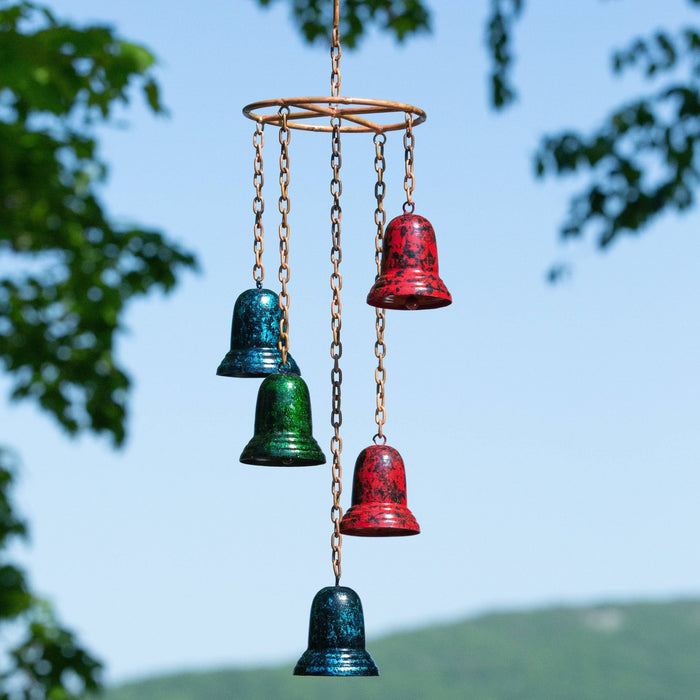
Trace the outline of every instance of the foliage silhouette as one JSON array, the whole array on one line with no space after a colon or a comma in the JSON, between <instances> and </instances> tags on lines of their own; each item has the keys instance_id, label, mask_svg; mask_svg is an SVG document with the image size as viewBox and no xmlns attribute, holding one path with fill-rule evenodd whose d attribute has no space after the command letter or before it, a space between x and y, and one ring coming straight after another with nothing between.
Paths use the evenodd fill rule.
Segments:
<instances>
[{"instance_id":1,"label":"foliage silhouette","mask_svg":"<svg viewBox=\"0 0 700 700\"><path fill-rule=\"evenodd\" d=\"M85 431L109 435L115 447L124 444L129 377L113 355L127 302L156 289L171 291L183 269L196 267L194 256L152 229L118 226L108 217L98 191L108 172L99 156L95 126L109 122L117 108L129 103L134 88L139 88L153 114L164 112L152 70L156 59L145 47L123 40L107 26L77 27L59 20L48 7L31 2L0 2L0 256L6 263L0 270L0 361L12 380L11 398L32 400L72 435ZM56 619L49 605L32 592L25 572L8 560L8 544L15 538L26 538L27 527L14 510L9 492L17 470L16 459L7 447L0 446L0 628L22 629L23 638L0 661L0 700L47 698L65 700L99 688L101 666Z\"/></svg>"},{"instance_id":2,"label":"foliage silhouette","mask_svg":"<svg viewBox=\"0 0 700 700\"><path fill-rule=\"evenodd\" d=\"M583 238L590 230L598 248L606 248L624 234L637 234L664 213L685 211L695 204L700 179L696 155L700 132L700 28L686 27L675 33L660 29L648 37L639 37L612 55L612 68L616 75L633 68L639 70L656 88L631 101L615 107L590 134L583 134L572 128L544 136L533 158L536 177L586 174L587 184L571 199L568 217L560 227L560 236L565 239ZM419 32L429 31L431 26L430 4L424 0L344 0L341 4L341 39L348 48L354 48L371 25L388 32L400 41ZM526 0L490 0L485 36L490 63L490 102L495 109L501 110L513 105L518 96L510 73L514 62L513 45L516 22L524 13ZM291 0L294 20L307 41L327 40L334 0ZM557 281L569 268L565 265L554 265L548 272L549 281ZM687 0L694 8L700 8L700 0ZM256 0L263 7L272 0Z\"/></svg>"}]
</instances>

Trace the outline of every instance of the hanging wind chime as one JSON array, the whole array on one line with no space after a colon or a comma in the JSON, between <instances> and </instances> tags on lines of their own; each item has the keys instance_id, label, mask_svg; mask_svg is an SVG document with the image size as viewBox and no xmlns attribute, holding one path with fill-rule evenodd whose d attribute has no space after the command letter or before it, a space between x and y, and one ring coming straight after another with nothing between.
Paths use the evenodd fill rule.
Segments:
<instances>
[{"instance_id":1,"label":"hanging wind chime","mask_svg":"<svg viewBox=\"0 0 700 700\"><path fill-rule=\"evenodd\" d=\"M327 460L313 436L309 391L289 350L289 235L289 146L292 129L331 133L331 311L331 387L332 520L331 551L335 584L319 590L311 605L308 647L295 666L294 675L349 676L375 676L380 672L365 647L364 617L359 596L353 589L340 585L342 534L371 537L416 535L421 529L407 505L405 467L399 452L387 444L384 433L385 403L386 309L412 310L437 308L451 304L451 296L439 275L435 234L428 220L414 212L414 127L426 121L424 110L407 104L364 98L341 97L340 90L339 0L333 0L331 95L324 97L278 98L249 104L242 110L245 116L255 121L254 143L254 288L241 293L234 305L230 348L216 374L232 377L265 377L258 391L253 436L240 455L241 463L264 466L306 466L323 464ZM355 465L351 506L344 516L340 501L342 492L341 327L341 191L341 133L373 133L376 207L374 214L376 277L366 302L376 308L376 431L372 444L360 452ZM263 162L264 126L278 127L280 148L279 245L279 294L263 287ZM384 182L386 132L404 130L405 200L402 214L389 222L385 233ZM380 123L377 115L386 120L401 114L401 121Z\"/></svg>"}]
</instances>

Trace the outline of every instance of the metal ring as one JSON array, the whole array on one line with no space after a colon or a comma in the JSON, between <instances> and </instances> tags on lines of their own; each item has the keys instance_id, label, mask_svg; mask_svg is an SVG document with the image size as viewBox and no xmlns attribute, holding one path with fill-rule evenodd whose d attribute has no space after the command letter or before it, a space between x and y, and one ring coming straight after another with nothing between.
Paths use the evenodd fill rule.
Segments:
<instances>
[{"instance_id":1,"label":"metal ring","mask_svg":"<svg viewBox=\"0 0 700 700\"><path fill-rule=\"evenodd\" d=\"M329 122L338 118L353 125L340 125L340 131L344 133L383 133L389 131L405 130L406 126L405 114L409 114L414 117L412 125L416 126L426 121L427 115L422 109L408 104L376 99L333 96L303 97L281 98L259 101L246 105L242 110L245 117L260 123L281 126L282 121L278 111L266 114L262 110L287 107L291 109L287 117L287 128L317 132L332 132L333 128ZM365 118L365 115L378 115L401 114L402 121L383 124ZM302 123L310 120L323 120L323 123ZM292 107L303 111L291 111Z\"/></svg>"}]
</instances>

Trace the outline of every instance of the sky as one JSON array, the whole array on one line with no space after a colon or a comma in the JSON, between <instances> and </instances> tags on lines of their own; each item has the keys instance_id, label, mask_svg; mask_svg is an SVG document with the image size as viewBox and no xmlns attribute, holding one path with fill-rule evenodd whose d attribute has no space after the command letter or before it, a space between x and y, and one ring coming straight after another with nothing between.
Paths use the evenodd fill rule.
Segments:
<instances>
[{"instance_id":1,"label":"sky","mask_svg":"<svg viewBox=\"0 0 700 700\"><path fill-rule=\"evenodd\" d=\"M415 211L429 219L436 230L441 276L454 297L452 306L432 311L387 312L387 436L406 464L409 506L423 529L417 538L343 539L343 582L362 598L369 643L380 635L491 611L615 600L669 599L700 594L697 421L700 407L698 211L664 217L639 236L628 236L601 254L590 240L564 246L556 236L578 181L535 181L531 157L542 135L568 127L591 130L611 108L647 88L637 76L612 77L610 51L663 24L673 30L696 17L685 1L644 1L543 0L529 3L516 35L514 75L520 100L503 115L488 108L484 30L488 2L433 2L433 33L399 45L375 32L341 59L342 95L409 102L425 110L429 119L415 130ZM159 56L158 76L171 117L153 118L136 95L121 124L101 129L102 153L112 169L103 196L114 218L159 228L198 254L202 273L186 275L172 296L153 295L130 306L118 350L133 379L127 446L114 453L106 441L88 436L73 440L29 404L0 404L3 441L14 446L24 462L16 500L31 524L31 546L21 554L36 589L54 601L61 617L105 662L111 683L168 671L295 662L306 646L310 602L318 589L333 583L330 550L331 466L292 469L243 466L237 458L252 435L258 381L217 377L215 371L228 348L231 313L236 296L253 285L253 123L242 116L243 105L262 99L329 93L330 61L327 48L303 44L284 2L262 11L252 0L229 2L58 0L51 5L60 18L114 25L124 37L145 43ZM294 131L290 142L290 348L312 393L314 435L328 456L330 439L330 137ZM374 310L364 302L374 278L374 149L370 135L346 135L343 143L343 507L349 507L353 464L374 434ZM276 290L277 138L268 128L265 149L266 283ZM401 133L388 134L385 208L390 218L400 213L404 195ZM573 273L555 287L544 281L548 266L562 259L572 262Z\"/></svg>"}]
</instances>

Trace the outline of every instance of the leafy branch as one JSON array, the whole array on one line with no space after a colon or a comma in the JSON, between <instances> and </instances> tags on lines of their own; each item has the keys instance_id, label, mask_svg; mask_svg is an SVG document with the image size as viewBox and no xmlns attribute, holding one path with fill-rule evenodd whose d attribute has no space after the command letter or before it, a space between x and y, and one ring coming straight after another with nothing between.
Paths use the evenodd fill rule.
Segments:
<instances>
[{"instance_id":1,"label":"leafy branch","mask_svg":"<svg viewBox=\"0 0 700 700\"><path fill-rule=\"evenodd\" d=\"M392 35L400 42L412 34L430 31L430 12L420 0L343 0L340 6L340 31L342 44L351 49L356 47L364 34L370 27L375 26ZM311 43L319 41L329 45L330 41L333 16L333 0L292 0L292 11L294 19L306 40ZM256 0L262 6L270 6L275 0Z\"/></svg>"},{"instance_id":2,"label":"leafy branch","mask_svg":"<svg viewBox=\"0 0 700 700\"><path fill-rule=\"evenodd\" d=\"M685 81L668 81L661 89L619 107L587 137L571 129L544 138L535 156L535 169L538 176L554 174L559 176L587 171L591 181L571 200L568 217L560 229L563 238L582 237L589 228L594 228L598 247L606 248L622 234L638 233L664 212L685 211L695 203L699 179L696 149L700 136L700 36L695 28L686 28L675 37L661 30L648 39L637 39L627 48L613 54L613 70L618 73L634 67L650 79L657 79L685 65L689 74ZM566 268L554 267L549 271L549 280L557 280Z\"/></svg>"}]
</instances>

